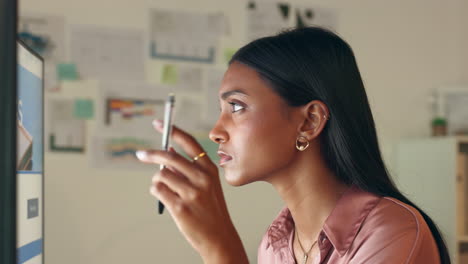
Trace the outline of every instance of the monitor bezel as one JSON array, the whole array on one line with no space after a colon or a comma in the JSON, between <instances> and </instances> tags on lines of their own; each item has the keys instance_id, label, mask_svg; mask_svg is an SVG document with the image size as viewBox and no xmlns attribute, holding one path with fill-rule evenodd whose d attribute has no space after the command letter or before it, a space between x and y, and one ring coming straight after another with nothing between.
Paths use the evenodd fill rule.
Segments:
<instances>
[{"instance_id":1,"label":"monitor bezel","mask_svg":"<svg viewBox=\"0 0 468 264\"><path fill-rule=\"evenodd\" d=\"M0 96L0 122L6 126L6 129L0 129L0 168L0 234L0 263L11 264L16 264L17 260L17 233L16 216L17 212L16 207L16 152L17 142L16 138L17 106L17 40L17 19L18 5L17 0L0 0L0 59Z\"/></svg>"}]
</instances>

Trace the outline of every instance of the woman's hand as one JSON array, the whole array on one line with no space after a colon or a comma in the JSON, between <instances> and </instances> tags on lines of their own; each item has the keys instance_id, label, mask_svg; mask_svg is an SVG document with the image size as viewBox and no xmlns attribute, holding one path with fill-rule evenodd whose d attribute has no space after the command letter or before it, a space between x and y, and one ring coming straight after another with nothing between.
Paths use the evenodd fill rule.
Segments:
<instances>
[{"instance_id":1,"label":"woman's hand","mask_svg":"<svg viewBox=\"0 0 468 264\"><path fill-rule=\"evenodd\" d=\"M240 239L229 215L222 190L217 167L206 154L195 161L188 160L172 149L168 152L155 150L147 151L138 151L137 156L143 163L164 164L166 168L160 171L153 176L150 192L164 203L179 229L191 245L202 257L205 263L248 263L247 257ZM204 151L195 139L190 135L174 126L171 135L174 142L181 146L188 156L195 157ZM155 121L153 126L161 133L163 124L159 121Z\"/></svg>"}]
</instances>

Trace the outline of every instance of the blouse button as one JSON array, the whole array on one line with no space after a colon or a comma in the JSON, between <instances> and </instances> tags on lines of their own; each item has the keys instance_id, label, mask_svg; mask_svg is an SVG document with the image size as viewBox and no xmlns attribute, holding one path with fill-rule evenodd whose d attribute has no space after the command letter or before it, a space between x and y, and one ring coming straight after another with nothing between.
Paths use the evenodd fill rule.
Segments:
<instances>
[{"instance_id":1,"label":"blouse button","mask_svg":"<svg viewBox=\"0 0 468 264\"><path fill-rule=\"evenodd\" d=\"M327 240L326 236L322 235L320 239L321 239L321 243L323 243Z\"/></svg>"}]
</instances>

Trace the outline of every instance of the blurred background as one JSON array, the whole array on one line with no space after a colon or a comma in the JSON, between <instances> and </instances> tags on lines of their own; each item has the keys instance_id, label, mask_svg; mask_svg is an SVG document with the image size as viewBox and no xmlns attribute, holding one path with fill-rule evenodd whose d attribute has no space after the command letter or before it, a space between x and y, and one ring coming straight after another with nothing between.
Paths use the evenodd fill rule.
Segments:
<instances>
[{"instance_id":1,"label":"blurred background","mask_svg":"<svg viewBox=\"0 0 468 264\"><path fill-rule=\"evenodd\" d=\"M45 77L46 92L45 201L45 263L200 263L201 259L180 234L168 214L158 215L156 201L149 193L151 177L159 168L137 163L133 154L136 149L160 147L160 135L152 131L151 120L162 116L163 101L169 92L177 93L175 123L194 134L216 161L216 145L208 141L207 134L218 115L217 91L229 58L239 47L258 37L273 34L286 27L320 25L334 30L348 42L354 50L375 118L381 147L386 163L398 186L439 224L446 238L453 260L467 264L468 228L465 219L465 180L468 170L468 97L468 38L467 23L468 2L463 0L371 1L291 1L163 0L80 0L25 0L20 2L20 37L45 57L46 64ZM237 188L223 183L230 212L252 263L256 262L257 248L264 233L283 205L271 186L260 182Z\"/></svg>"}]
</instances>

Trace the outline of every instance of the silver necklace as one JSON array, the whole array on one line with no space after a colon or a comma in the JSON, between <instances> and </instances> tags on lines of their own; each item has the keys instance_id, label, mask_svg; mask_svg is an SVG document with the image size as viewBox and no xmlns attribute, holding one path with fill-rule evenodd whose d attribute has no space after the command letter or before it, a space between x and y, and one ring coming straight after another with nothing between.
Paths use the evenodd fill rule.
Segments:
<instances>
[{"instance_id":1,"label":"silver necklace","mask_svg":"<svg viewBox=\"0 0 468 264\"><path fill-rule=\"evenodd\" d=\"M317 242L317 239L306 252L304 249L304 247L303 247L301 242L300 241L299 234L298 236L297 228L295 228L295 231L297 238L299 244L301 249L302 250L304 255L302 264L306 264L307 260L308 260L308 256L310 252L314 246Z\"/></svg>"}]
</instances>

